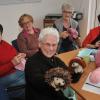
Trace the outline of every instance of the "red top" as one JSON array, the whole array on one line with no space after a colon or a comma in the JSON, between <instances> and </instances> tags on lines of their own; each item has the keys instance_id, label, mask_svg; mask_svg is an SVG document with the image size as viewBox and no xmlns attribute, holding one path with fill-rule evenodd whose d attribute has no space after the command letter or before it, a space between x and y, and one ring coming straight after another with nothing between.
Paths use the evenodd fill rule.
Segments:
<instances>
[{"instance_id":1,"label":"red top","mask_svg":"<svg viewBox=\"0 0 100 100\"><path fill-rule=\"evenodd\" d=\"M17 53L14 47L13 47L9 44L3 40L0 42L0 77L3 76L7 75L11 73L15 70L14 67L14 66L11 61L12 59Z\"/></svg>"},{"instance_id":2,"label":"red top","mask_svg":"<svg viewBox=\"0 0 100 100\"><path fill-rule=\"evenodd\" d=\"M98 35L99 37L100 31L100 26L96 27L94 29L90 30L89 34L87 35L82 44L82 47L86 47L87 44L91 44L91 42L95 40L97 37Z\"/></svg>"}]
</instances>

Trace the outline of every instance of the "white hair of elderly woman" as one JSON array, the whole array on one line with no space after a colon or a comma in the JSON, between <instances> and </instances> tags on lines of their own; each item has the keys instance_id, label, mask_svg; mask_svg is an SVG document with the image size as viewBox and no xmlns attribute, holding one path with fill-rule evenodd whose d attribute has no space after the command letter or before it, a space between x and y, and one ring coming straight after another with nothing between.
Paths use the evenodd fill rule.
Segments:
<instances>
[{"instance_id":1,"label":"white hair of elderly woman","mask_svg":"<svg viewBox=\"0 0 100 100\"><path fill-rule=\"evenodd\" d=\"M39 41L43 41L46 36L48 35L52 35L57 37L57 44L59 41L59 37L60 39L59 34L59 33L56 28L51 27L47 27L43 29L42 29L39 35Z\"/></svg>"},{"instance_id":2,"label":"white hair of elderly woman","mask_svg":"<svg viewBox=\"0 0 100 100\"><path fill-rule=\"evenodd\" d=\"M74 10L73 6L71 4L67 4L65 3L63 4L62 5L62 11L69 11L73 12Z\"/></svg>"}]
</instances>

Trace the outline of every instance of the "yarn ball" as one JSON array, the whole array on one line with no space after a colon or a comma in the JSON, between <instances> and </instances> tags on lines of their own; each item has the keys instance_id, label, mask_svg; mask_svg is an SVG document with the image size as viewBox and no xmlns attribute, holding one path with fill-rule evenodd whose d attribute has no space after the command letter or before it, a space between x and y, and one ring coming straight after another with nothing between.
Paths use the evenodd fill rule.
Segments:
<instances>
[{"instance_id":1,"label":"yarn ball","mask_svg":"<svg viewBox=\"0 0 100 100\"><path fill-rule=\"evenodd\" d=\"M24 71L25 67L26 60L24 58L20 60L22 61L17 65L14 67L19 70Z\"/></svg>"},{"instance_id":2,"label":"yarn ball","mask_svg":"<svg viewBox=\"0 0 100 100\"><path fill-rule=\"evenodd\" d=\"M94 84L96 84L100 83L100 67L99 67L93 71L89 77L90 82Z\"/></svg>"}]
</instances>

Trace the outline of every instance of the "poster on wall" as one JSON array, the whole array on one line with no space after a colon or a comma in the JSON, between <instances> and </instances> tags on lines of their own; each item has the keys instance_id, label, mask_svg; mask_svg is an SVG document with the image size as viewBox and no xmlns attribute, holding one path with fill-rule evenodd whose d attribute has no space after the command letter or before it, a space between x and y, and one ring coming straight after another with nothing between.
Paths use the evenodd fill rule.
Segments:
<instances>
[{"instance_id":1,"label":"poster on wall","mask_svg":"<svg viewBox=\"0 0 100 100\"><path fill-rule=\"evenodd\" d=\"M5 5L18 4L31 3L40 2L42 0L0 0L0 5Z\"/></svg>"}]
</instances>

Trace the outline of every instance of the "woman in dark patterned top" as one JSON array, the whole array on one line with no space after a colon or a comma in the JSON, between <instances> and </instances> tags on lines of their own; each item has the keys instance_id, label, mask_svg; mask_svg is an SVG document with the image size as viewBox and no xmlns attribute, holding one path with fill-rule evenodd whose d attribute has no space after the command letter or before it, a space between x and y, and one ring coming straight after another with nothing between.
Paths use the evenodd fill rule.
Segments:
<instances>
[{"instance_id":1,"label":"woman in dark patterned top","mask_svg":"<svg viewBox=\"0 0 100 100\"><path fill-rule=\"evenodd\" d=\"M54 26L55 29L56 27L60 34L60 41L58 49L58 53L60 53L70 51L78 48L81 47L80 39L79 28L78 22L71 18L71 17L73 13L73 7L69 4L64 3L62 6L62 17L59 19L58 19L55 21L53 26Z\"/></svg>"}]
</instances>

